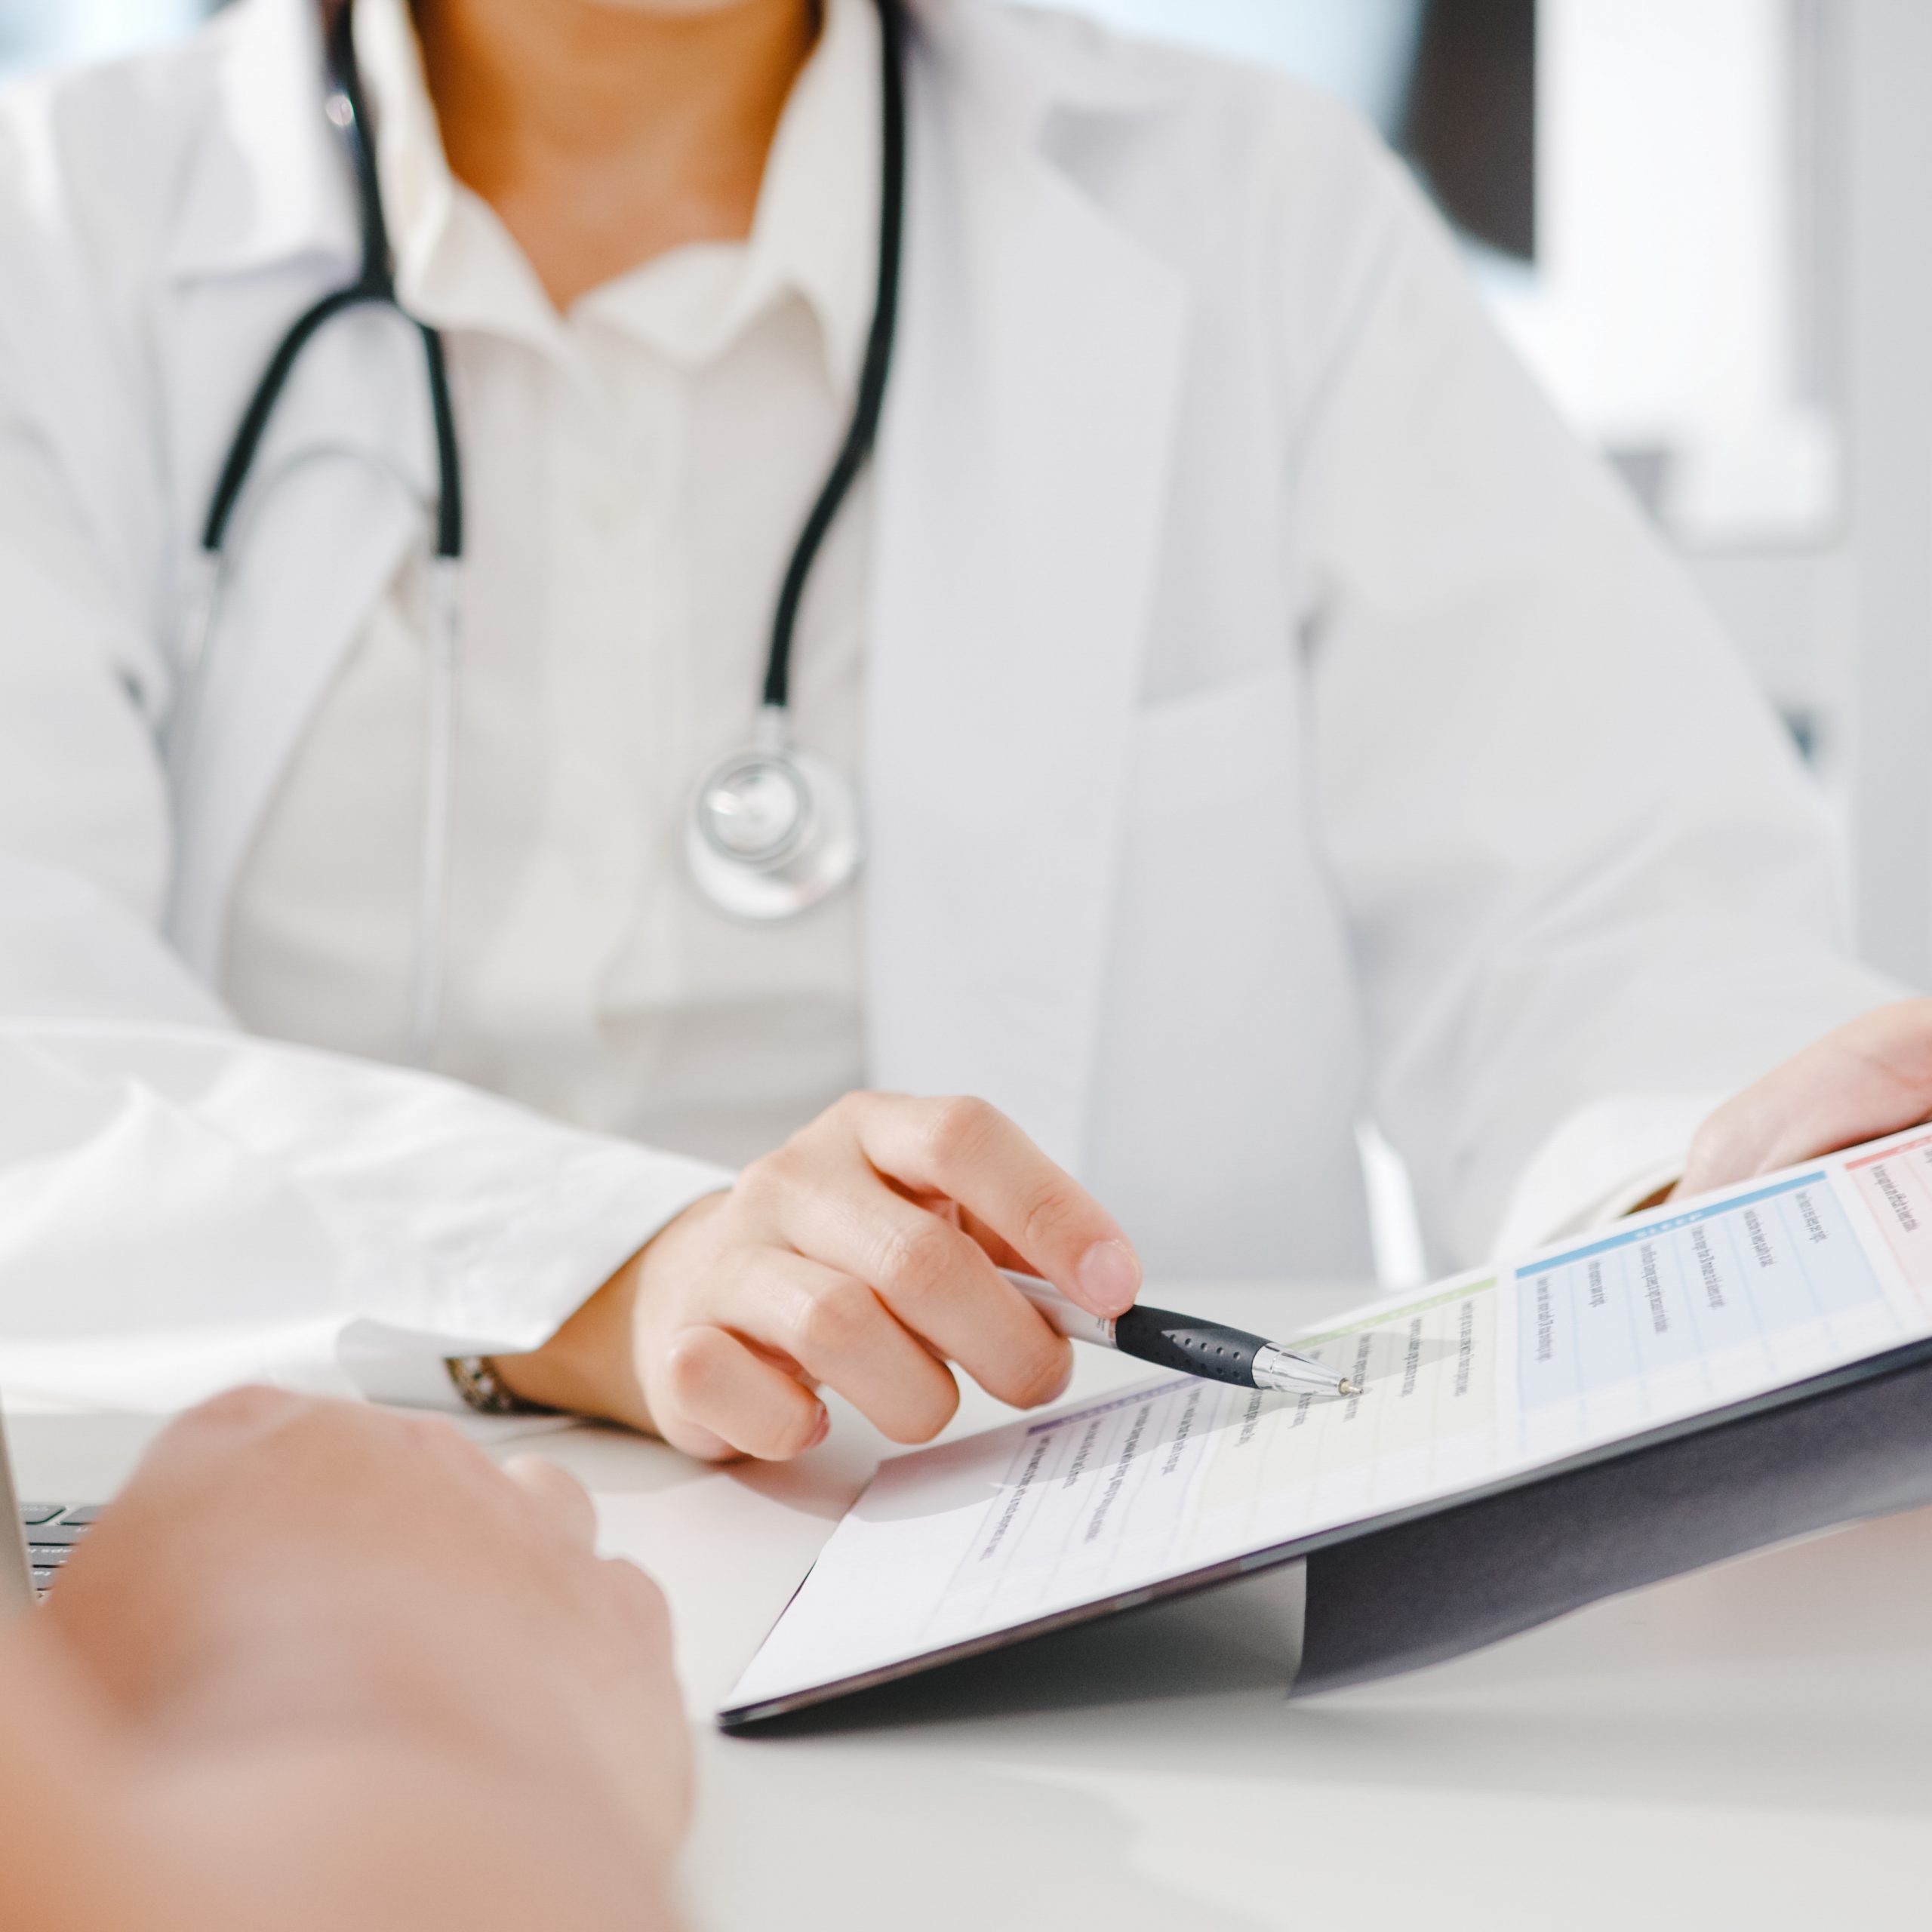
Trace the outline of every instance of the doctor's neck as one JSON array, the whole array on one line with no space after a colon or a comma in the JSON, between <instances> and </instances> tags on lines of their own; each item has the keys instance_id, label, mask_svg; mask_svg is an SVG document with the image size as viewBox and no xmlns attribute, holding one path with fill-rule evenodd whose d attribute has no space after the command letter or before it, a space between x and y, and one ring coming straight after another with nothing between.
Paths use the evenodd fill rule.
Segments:
<instances>
[{"instance_id":1,"label":"doctor's neck","mask_svg":"<svg viewBox=\"0 0 1932 1932\"><path fill-rule=\"evenodd\" d=\"M818 0L412 0L428 82L452 172L494 207L561 310L591 289L683 243L742 239L749 233L767 155L792 85L810 54L820 24Z\"/></svg>"}]
</instances>

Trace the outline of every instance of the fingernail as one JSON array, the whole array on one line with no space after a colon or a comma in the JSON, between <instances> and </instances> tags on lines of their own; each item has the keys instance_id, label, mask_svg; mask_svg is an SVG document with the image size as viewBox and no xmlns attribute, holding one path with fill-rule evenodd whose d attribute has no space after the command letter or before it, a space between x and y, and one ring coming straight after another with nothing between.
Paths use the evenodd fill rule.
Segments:
<instances>
[{"instance_id":1,"label":"fingernail","mask_svg":"<svg viewBox=\"0 0 1932 1932\"><path fill-rule=\"evenodd\" d=\"M821 1404L817 1423L805 1446L807 1451L818 1446L826 1440L831 1427L831 1418L828 1410Z\"/></svg>"},{"instance_id":2,"label":"fingernail","mask_svg":"<svg viewBox=\"0 0 1932 1932\"><path fill-rule=\"evenodd\" d=\"M1140 1284L1141 1271L1137 1260L1124 1241L1110 1240L1097 1243L1088 1248L1075 1266L1075 1283L1081 1299L1095 1312L1107 1315L1119 1315L1133 1303Z\"/></svg>"}]
</instances>

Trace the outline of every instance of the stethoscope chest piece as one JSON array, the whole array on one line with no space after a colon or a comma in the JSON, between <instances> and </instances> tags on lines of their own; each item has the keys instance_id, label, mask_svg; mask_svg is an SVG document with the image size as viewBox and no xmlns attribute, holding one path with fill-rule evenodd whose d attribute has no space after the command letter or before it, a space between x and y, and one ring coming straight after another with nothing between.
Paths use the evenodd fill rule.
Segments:
<instances>
[{"instance_id":1,"label":"stethoscope chest piece","mask_svg":"<svg viewBox=\"0 0 1932 1932\"><path fill-rule=\"evenodd\" d=\"M774 922L799 915L841 889L857 874L863 855L855 789L831 762L785 742L783 713L769 707L761 716L758 742L725 758L705 774L694 793L684 832L685 858L694 884L709 902L728 916L754 923Z\"/></svg>"}]
</instances>

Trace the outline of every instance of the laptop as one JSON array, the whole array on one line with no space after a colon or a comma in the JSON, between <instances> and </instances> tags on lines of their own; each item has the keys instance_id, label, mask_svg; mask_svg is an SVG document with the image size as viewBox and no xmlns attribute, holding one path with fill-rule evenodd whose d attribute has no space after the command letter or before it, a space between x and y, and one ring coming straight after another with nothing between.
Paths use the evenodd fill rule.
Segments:
<instances>
[{"instance_id":1,"label":"laptop","mask_svg":"<svg viewBox=\"0 0 1932 1932\"><path fill-rule=\"evenodd\" d=\"M99 1506L19 1501L6 1443L3 1418L0 1418L0 1617L26 1611L45 1597L63 1564L99 1514Z\"/></svg>"}]
</instances>

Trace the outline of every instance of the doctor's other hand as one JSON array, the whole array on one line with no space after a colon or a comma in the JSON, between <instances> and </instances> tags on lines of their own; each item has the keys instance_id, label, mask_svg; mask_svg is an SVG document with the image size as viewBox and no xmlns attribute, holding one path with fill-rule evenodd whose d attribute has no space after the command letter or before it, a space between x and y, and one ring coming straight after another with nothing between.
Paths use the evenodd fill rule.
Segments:
<instances>
[{"instance_id":1,"label":"doctor's other hand","mask_svg":"<svg viewBox=\"0 0 1932 1932\"><path fill-rule=\"evenodd\" d=\"M1932 998L1903 1001L1869 1011L1823 1037L1726 1103L1706 1120L1694 1137L1678 1193L1693 1194L1742 1180L1922 1122L1932 1115Z\"/></svg>"},{"instance_id":2,"label":"doctor's other hand","mask_svg":"<svg viewBox=\"0 0 1932 1932\"><path fill-rule=\"evenodd\" d=\"M743 1173L729 1191L700 1200L668 1225L534 1354L497 1358L498 1374L520 1396L647 1429L697 1457L786 1459L816 1445L829 1426L818 1387L835 1389L895 1442L924 1442L943 1429L957 1407L956 1364L996 1398L1023 1407L1054 1400L1072 1376L1071 1346L997 1271L1011 1266L1044 1278L1092 1312L1114 1315L1133 1303L1140 1265L1116 1222L1011 1121L983 1100L854 1092Z\"/></svg>"}]
</instances>

